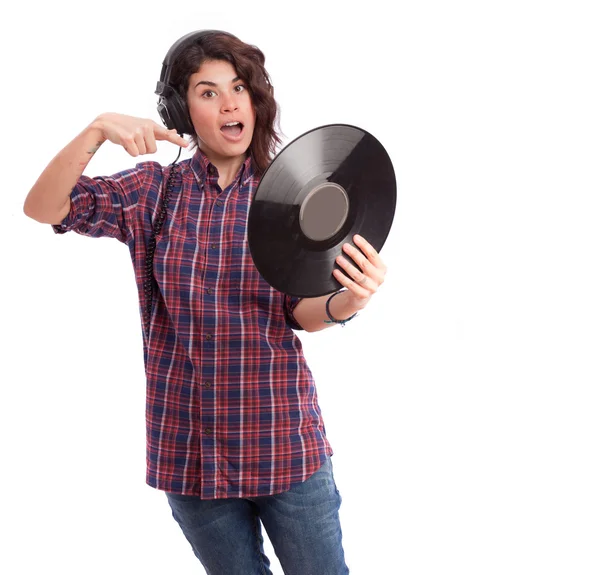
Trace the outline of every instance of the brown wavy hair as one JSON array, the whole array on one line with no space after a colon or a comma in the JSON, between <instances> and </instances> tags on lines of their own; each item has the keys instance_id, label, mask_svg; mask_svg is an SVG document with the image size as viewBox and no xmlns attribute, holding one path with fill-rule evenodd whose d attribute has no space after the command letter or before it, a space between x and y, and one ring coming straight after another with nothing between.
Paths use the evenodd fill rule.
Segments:
<instances>
[{"instance_id":1,"label":"brown wavy hair","mask_svg":"<svg viewBox=\"0 0 600 575\"><path fill-rule=\"evenodd\" d=\"M249 90L256 117L255 127L249 150L256 168L261 172L264 172L276 154L277 145L282 144L278 134L279 122L279 108L274 98L274 91L269 75L264 67L265 57L262 51L255 46L246 44L230 33L219 31L211 33L202 34L200 38L185 49L175 60L171 74L170 83L187 103L187 91L191 75L197 72L204 62L210 60L221 60L231 63L240 79L244 81ZM197 134L192 134L193 145L198 146Z\"/></svg>"}]
</instances>

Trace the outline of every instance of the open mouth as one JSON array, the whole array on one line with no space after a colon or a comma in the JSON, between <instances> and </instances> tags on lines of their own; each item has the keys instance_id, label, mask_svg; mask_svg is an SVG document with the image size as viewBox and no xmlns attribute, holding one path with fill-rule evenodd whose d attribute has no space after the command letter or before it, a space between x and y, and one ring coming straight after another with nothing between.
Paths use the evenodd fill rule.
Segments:
<instances>
[{"instance_id":1,"label":"open mouth","mask_svg":"<svg viewBox=\"0 0 600 575\"><path fill-rule=\"evenodd\" d=\"M230 122L226 124L221 127L221 132L226 136L232 138L238 138L242 134L244 127L242 123L237 121L235 122Z\"/></svg>"}]
</instances>

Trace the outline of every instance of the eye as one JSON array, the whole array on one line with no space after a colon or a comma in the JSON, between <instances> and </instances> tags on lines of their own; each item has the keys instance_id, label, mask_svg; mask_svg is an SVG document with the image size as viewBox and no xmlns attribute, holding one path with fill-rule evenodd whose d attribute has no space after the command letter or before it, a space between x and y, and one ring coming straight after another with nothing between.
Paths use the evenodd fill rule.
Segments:
<instances>
[{"instance_id":1,"label":"eye","mask_svg":"<svg viewBox=\"0 0 600 575\"><path fill-rule=\"evenodd\" d=\"M246 88L245 87L243 84L240 84L234 87L234 91L238 92L239 93L245 91Z\"/></svg>"},{"instance_id":2,"label":"eye","mask_svg":"<svg viewBox=\"0 0 600 575\"><path fill-rule=\"evenodd\" d=\"M208 98L212 98L217 95L216 94L214 91L210 90L205 90L207 91L203 92L202 97Z\"/></svg>"}]
</instances>

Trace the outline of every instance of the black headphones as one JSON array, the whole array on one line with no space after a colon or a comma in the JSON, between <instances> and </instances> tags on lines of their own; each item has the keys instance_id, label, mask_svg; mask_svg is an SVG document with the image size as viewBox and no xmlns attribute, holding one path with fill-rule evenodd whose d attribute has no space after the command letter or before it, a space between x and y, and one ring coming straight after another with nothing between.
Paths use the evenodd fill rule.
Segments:
<instances>
[{"instance_id":1,"label":"black headphones","mask_svg":"<svg viewBox=\"0 0 600 575\"><path fill-rule=\"evenodd\" d=\"M200 30L188 34L182 37L170 48L163 61L160 79L157 83L155 92L159 97L157 107L158 113L162 121L169 130L175 128L180 135L186 134L194 135L195 131L189 113L186 101L180 95L175 87L170 84L170 77L173 64L177 58L187 47L208 36L216 33L229 34L219 30Z\"/></svg>"}]
</instances>

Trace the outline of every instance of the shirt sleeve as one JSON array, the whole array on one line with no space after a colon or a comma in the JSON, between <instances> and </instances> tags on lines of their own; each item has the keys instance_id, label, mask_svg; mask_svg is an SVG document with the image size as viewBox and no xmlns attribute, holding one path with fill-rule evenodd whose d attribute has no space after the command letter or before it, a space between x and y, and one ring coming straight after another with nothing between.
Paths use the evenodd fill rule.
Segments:
<instances>
[{"instance_id":1,"label":"shirt sleeve","mask_svg":"<svg viewBox=\"0 0 600 575\"><path fill-rule=\"evenodd\" d=\"M294 310L302 298L291 296L286 294L284 297L284 309L286 320L287 325L291 328L297 330L303 330L302 326L296 321L293 314Z\"/></svg>"},{"instance_id":2,"label":"shirt sleeve","mask_svg":"<svg viewBox=\"0 0 600 575\"><path fill-rule=\"evenodd\" d=\"M162 177L161 166L155 162L144 162L136 165L136 167L107 177L95 177L81 176L71 193L70 198L71 205L69 213L61 223L52 226L55 233L62 234L72 230L79 234L94 237L113 237L126 244L133 238L134 213L141 193L148 190L154 177Z\"/></svg>"}]
</instances>

